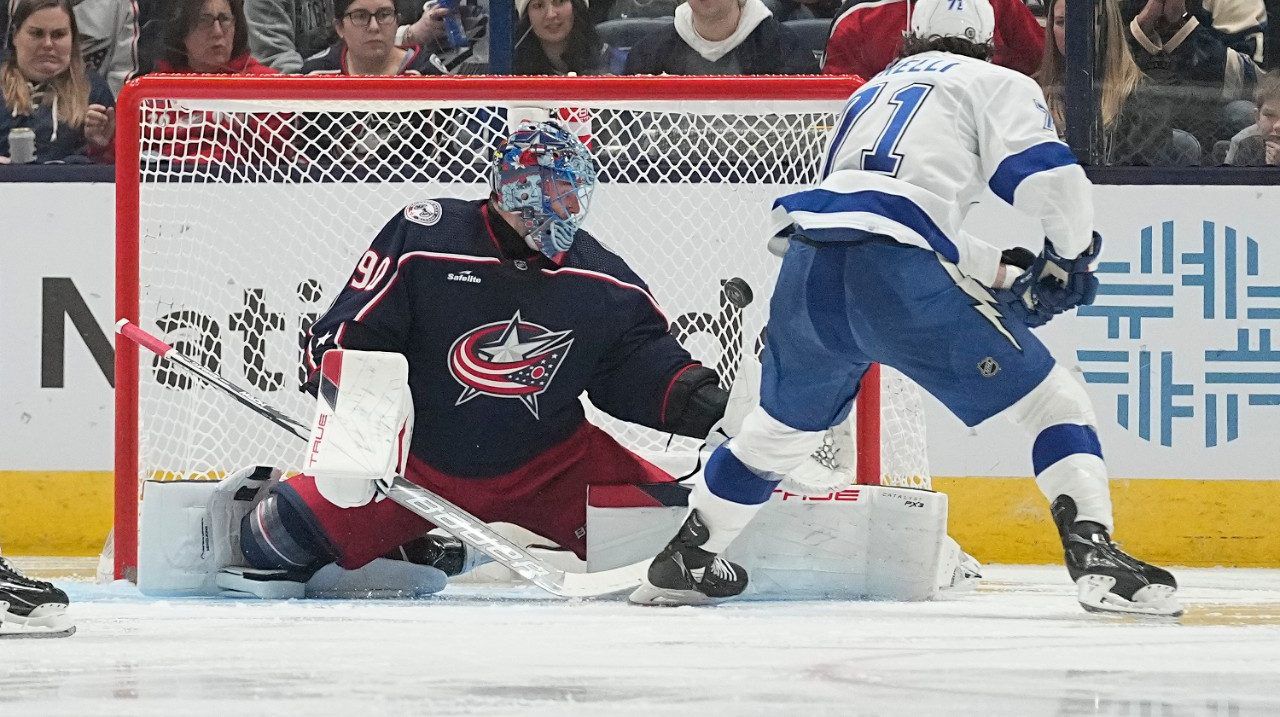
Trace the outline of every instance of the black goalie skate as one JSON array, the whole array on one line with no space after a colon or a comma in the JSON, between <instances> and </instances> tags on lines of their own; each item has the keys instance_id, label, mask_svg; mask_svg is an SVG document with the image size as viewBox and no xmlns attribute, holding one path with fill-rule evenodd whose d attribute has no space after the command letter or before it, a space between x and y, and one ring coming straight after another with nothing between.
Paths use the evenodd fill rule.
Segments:
<instances>
[{"instance_id":1,"label":"black goalie skate","mask_svg":"<svg viewBox=\"0 0 1280 717\"><path fill-rule=\"evenodd\" d=\"M1077 586L1079 602L1087 611L1176 617L1182 614L1183 609L1176 597L1177 584L1172 574L1161 568L1148 564L1125 553L1114 543L1102 525L1088 521L1076 521L1077 509L1074 499L1062 494L1053 502L1052 513L1064 546L1065 560L1070 576Z\"/></svg>"},{"instance_id":2,"label":"black goalie skate","mask_svg":"<svg viewBox=\"0 0 1280 717\"><path fill-rule=\"evenodd\" d=\"M636 604L669 606L713 604L741 594L747 585L748 579L745 569L698 547L706 542L710 534L696 510L692 510L677 534L650 565L645 582L630 595L629 601Z\"/></svg>"},{"instance_id":3,"label":"black goalie skate","mask_svg":"<svg viewBox=\"0 0 1280 717\"><path fill-rule=\"evenodd\" d=\"M401 560L419 565L435 567L451 577L466 573L482 565L492 562L491 558L478 550L471 548L453 535L430 533L411 540L391 551L385 557L394 560Z\"/></svg>"},{"instance_id":4,"label":"black goalie skate","mask_svg":"<svg viewBox=\"0 0 1280 717\"><path fill-rule=\"evenodd\" d=\"M75 633L75 628L66 613L68 601L67 595L50 583L29 578L21 574L4 558L0 557L0 638L23 637L64 637Z\"/></svg>"}]
</instances>

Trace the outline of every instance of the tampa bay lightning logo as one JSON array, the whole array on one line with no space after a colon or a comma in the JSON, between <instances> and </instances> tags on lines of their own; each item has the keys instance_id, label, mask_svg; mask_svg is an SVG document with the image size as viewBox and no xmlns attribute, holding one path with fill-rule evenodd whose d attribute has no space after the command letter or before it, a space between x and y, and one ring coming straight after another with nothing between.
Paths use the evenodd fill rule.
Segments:
<instances>
[{"instance_id":1,"label":"tampa bay lightning logo","mask_svg":"<svg viewBox=\"0 0 1280 717\"><path fill-rule=\"evenodd\" d=\"M567 355L572 344L571 331L554 332L542 326L522 320L518 310L510 320L485 324L464 334L454 341L449 353L449 370L464 389L454 405L460 405L480 395L520 400L535 418L539 417L537 399L550 385L559 367Z\"/></svg>"}]
</instances>

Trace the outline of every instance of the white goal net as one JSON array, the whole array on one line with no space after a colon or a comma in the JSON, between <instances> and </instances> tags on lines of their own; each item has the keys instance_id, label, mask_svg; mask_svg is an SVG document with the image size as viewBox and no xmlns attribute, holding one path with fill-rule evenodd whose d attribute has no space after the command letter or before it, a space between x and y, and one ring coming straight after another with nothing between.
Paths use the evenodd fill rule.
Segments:
<instances>
[{"instance_id":1,"label":"white goal net","mask_svg":"<svg viewBox=\"0 0 1280 717\"><path fill-rule=\"evenodd\" d=\"M624 258L647 281L688 351L731 383L745 353L759 353L770 293L780 260L766 250L768 213L774 197L813 182L826 133L853 87L847 79L502 79L498 78L357 80L303 78L227 81L148 77L122 95L120 120L137 131L119 146L119 312L287 414L309 419L313 399L300 392L299 339L340 289L378 229L410 201L438 197L483 198L491 152L513 119L540 114L568 118L595 152L601 179L584 227ZM117 567L131 565L139 480L214 478L243 465L260 463L291 467L302 456L297 440L173 367L121 343L118 362ZM880 464L870 480L929 487L918 392L906 380L886 369L880 381ZM592 410L589 416L629 447L673 470L692 465L699 442L619 422Z\"/></svg>"}]
</instances>

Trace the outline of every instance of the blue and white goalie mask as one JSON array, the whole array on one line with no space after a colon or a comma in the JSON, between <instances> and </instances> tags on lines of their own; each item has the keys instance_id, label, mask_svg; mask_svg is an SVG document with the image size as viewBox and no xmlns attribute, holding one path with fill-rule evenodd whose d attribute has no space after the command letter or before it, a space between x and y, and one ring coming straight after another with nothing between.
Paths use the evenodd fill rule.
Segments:
<instances>
[{"instance_id":1,"label":"blue and white goalie mask","mask_svg":"<svg viewBox=\"0 0 1280 717\"><path fill-rule=\"evenodd\" d=\"M533 122L525 121L497 148L491 174L491 186L499 208L518 214L523 221L526 238L536 250L551 258L571 248L576 233L588 210L589 201L597 180L595 164L590 152L574 134L557 122Z\"/></svg>"}]
</instances>

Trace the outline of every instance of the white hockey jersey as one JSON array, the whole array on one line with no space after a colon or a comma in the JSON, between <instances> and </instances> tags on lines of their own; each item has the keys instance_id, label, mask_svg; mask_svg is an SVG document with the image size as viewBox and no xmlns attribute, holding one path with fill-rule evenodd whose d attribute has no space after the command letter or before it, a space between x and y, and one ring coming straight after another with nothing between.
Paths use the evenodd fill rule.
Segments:
<instances>
[{"instance_id":1,"label":"white hockey jersey","mask_svg":"<svg viewBox=\"0 0 1280 717\"><path fill-rule=\"evenodd\" d=\"M1088 247L1094 223L1089 181L1067 146L1058 140L1041 88L1031 79L1019 73L972 58L943 52L926 52L899 60L871 79L852 96L828 140L819 187L779 198L774 206L781 209L815 241L840 241L843 227L891 236L902 243L932 249L987 286L994 281L1001 251L960 229L967 211L987 186L1000 198L1041 221L1045 235L1063 256L1076 256ZM1004 245L1026 243L1028 238L1018 237Z\"/></svg>"}]
</instances>

